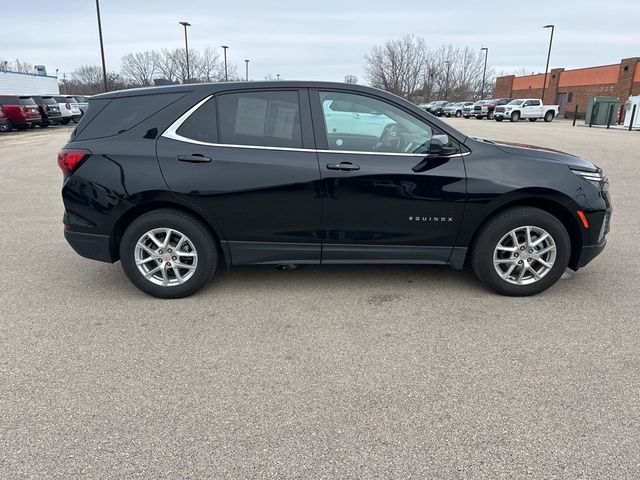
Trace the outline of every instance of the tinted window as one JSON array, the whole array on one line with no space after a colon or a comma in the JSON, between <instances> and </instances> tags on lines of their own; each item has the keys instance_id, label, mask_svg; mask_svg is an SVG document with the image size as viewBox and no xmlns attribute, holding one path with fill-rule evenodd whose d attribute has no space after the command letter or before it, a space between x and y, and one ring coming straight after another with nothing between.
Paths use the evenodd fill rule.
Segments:
<instances>
[{"instance_id":1,"label":"tinted window","mask_svg":"<svg viewBox=\"0 0 640 480\"><path fill-rule=\"evenodd\" d=\"M13 105L18 104L18 100L17 97L13 96L6 96L0 95L0 105Z\"/></svg>"},{"instance_id":2,"label":"tinted window","mask_svg":"<svg viewBox=\"0 0 640 480\"><path fill-rule=\"evenodd\" d=\"M180 127L176 133L181 136L191 139L211 143L217 143L218 141L216 118L216 110L215 99L213 98L202 105L193 113L189 117Z\"/></svg>"},{"instance_id":3,"label":"tinted window","mask_svg":"<svg viewBox=\"0 0 640 480\"><path fill-rule=\"evenodd\" d=\"M427 153L433 132L430 126L400 109L388 103L363 95L338 92L320 92L320 101L322 106L329 149L334 150L400 153ZM340 105L340 110L333 109L336 103Z\"/></svg>"},{"instance_id":4,"label":"tinted window","mask_svg":"<svg viewBox=\"0 0 640 480\"><path fill-rule=\"evenodd\" d=\"M38 103L42 103L50 105L56 105L58 102L52 97L40 97L40 102Z\"/></svg>"},{"instance_id":5,"label":"tinted window","mask_svg":"<svg viewBox=\"0 0 640 480\"><path fill-rule=\"evenodd\" d=\"M185 92L175 93L154 94L108 99L89 100L89 115L81 121L77 128L77 136L83 138L97 138L115 135L121 133L134 127L147 118L156 113L185 95Z\"/></svg>"},{"instance_id":6,"label":"tinted window","mask_svg":"<svg viewBox=\"0 0 640 480\"><path fill-rule=\"evenodd\" d=\"M62 96L54 96L53 98L59 103L67 103L67 101L66 97Z\"/></svg>"},{"instance_id":7,"label":"tinted window","mask_svg":"<svg viewBox=\"0 0 640 480\"><path fill-rule=\"evenodd\" d=\"M297 148L302 148L301 126L299 100L297 91L264 91L221 95L218 100L218 111L220 142L228 144Z\"/></svg>"},{"instance_id":8,"label":"tinted window","mask_svg":"<svg viewBox=\"0 0 640 480\"><path fill-rule=\"evenodd\" d=\"M36 105L36 104L32 97L19 97L19 104L22 105Z\"/></svg>"}]
</instances>

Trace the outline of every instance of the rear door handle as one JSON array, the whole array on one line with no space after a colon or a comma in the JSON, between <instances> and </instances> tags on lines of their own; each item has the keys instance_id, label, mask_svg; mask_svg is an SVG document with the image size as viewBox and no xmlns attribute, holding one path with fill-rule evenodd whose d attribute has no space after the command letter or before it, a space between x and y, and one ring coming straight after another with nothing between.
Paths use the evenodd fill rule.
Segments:
<instances>
[{"instance_id":1,"label":"rear door handle","mask_svg":"<svg viewBox=\"0 0 640 480\"><path fill-rule=\"evenodd\" d=\"M342 162L338 164L334 164L330 163L326 165L326 168L331 170L352 171L359 170L360 166L356 164L354 164L350 162Z\"/></svg>"},{"instance_id":2,"label":"rear door handle","mask_svg":"<svg viewBox=\"0 0 640 480\"><path fill-rule=\"evenodd\" d=\"M193 154L191 155L178 155L177 159L180 161L184 162L193 163L204 163L211 162L212 159L203 155L199 154Z\"/></svg>"}]
</instances>

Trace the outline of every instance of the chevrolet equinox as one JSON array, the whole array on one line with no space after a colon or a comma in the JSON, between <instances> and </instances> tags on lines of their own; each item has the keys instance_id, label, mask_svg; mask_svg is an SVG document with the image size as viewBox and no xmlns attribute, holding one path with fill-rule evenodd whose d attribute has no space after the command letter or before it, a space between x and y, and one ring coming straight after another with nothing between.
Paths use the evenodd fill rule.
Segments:
<instances>
[{"instance_id":1,"label":"chevrolet equinox","mask_svg":"<svg viewBox=\"0 0 640 480\"><path fill-rule=\"evenodd\" d=\"M607 179L600 168L578 157L549 149L469 137L401 98L373 88L335 83L288 81L183 85L118 91L90 97L89 108L57 158L63 173L64 231L67 241L79 255L104 262L119 262L134 286L155 297L172 298L188 296L206 284L221 265L274 264L444 264L460 270L468 263L483 284L500 294L516 296L536 295L554 284L568 267L576 271L591 261L605 247L611 213Z\"/></svg>"}]
</instances>

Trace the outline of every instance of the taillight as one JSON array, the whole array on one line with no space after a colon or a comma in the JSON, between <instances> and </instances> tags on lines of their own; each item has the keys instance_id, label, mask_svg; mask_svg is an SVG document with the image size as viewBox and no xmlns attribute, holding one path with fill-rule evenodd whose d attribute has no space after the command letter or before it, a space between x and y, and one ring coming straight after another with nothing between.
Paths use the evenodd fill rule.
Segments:
<instances>
[{"instance_id":1,"label":"taillight","mask_svg":"<svg viewBox=\"0 0 640 480\"><path fill-rule=\"evenodd\" d=\"M84 150L63 150L58 153L57 162L59 166L64 173L68 175L72 173L79 165L91 155L91 152Z\"/></svg>"}]
</instances>

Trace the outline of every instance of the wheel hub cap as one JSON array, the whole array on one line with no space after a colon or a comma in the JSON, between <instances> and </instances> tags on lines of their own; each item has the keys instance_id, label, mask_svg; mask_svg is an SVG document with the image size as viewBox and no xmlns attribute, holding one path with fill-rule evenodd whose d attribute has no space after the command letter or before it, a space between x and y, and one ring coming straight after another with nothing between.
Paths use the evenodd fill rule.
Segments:
<instances>
[{"instance_id":1,"label":"wheel hub cap","mask_svg":"<svg viewBox=\"0 0 640 480\"><path fill-rule=\"evenodd\" d=\"M557 250L553 237L544 229L534 226L522 226L512 230L502 237L495 248L493 257L494 267L500 277L507 282L518 285L525 285L535 283L544 277L552 269L555 262Z\"/></svg>"},{"instance_id":2,"label":"wheel hub cap","mask_svg":"<svg viewBox=\"0 0 640 480\"><path fill-rule=\"evenodd\" d=\"M193 243L187 236L176 230L168 228L157 228L147 232L141 236L135 247L134 256L137 267L141 274L148 280L157 285L168 287L176 286L184 283L190 279L196 271L198 256Z\"/></svg>"}]
</instances>

